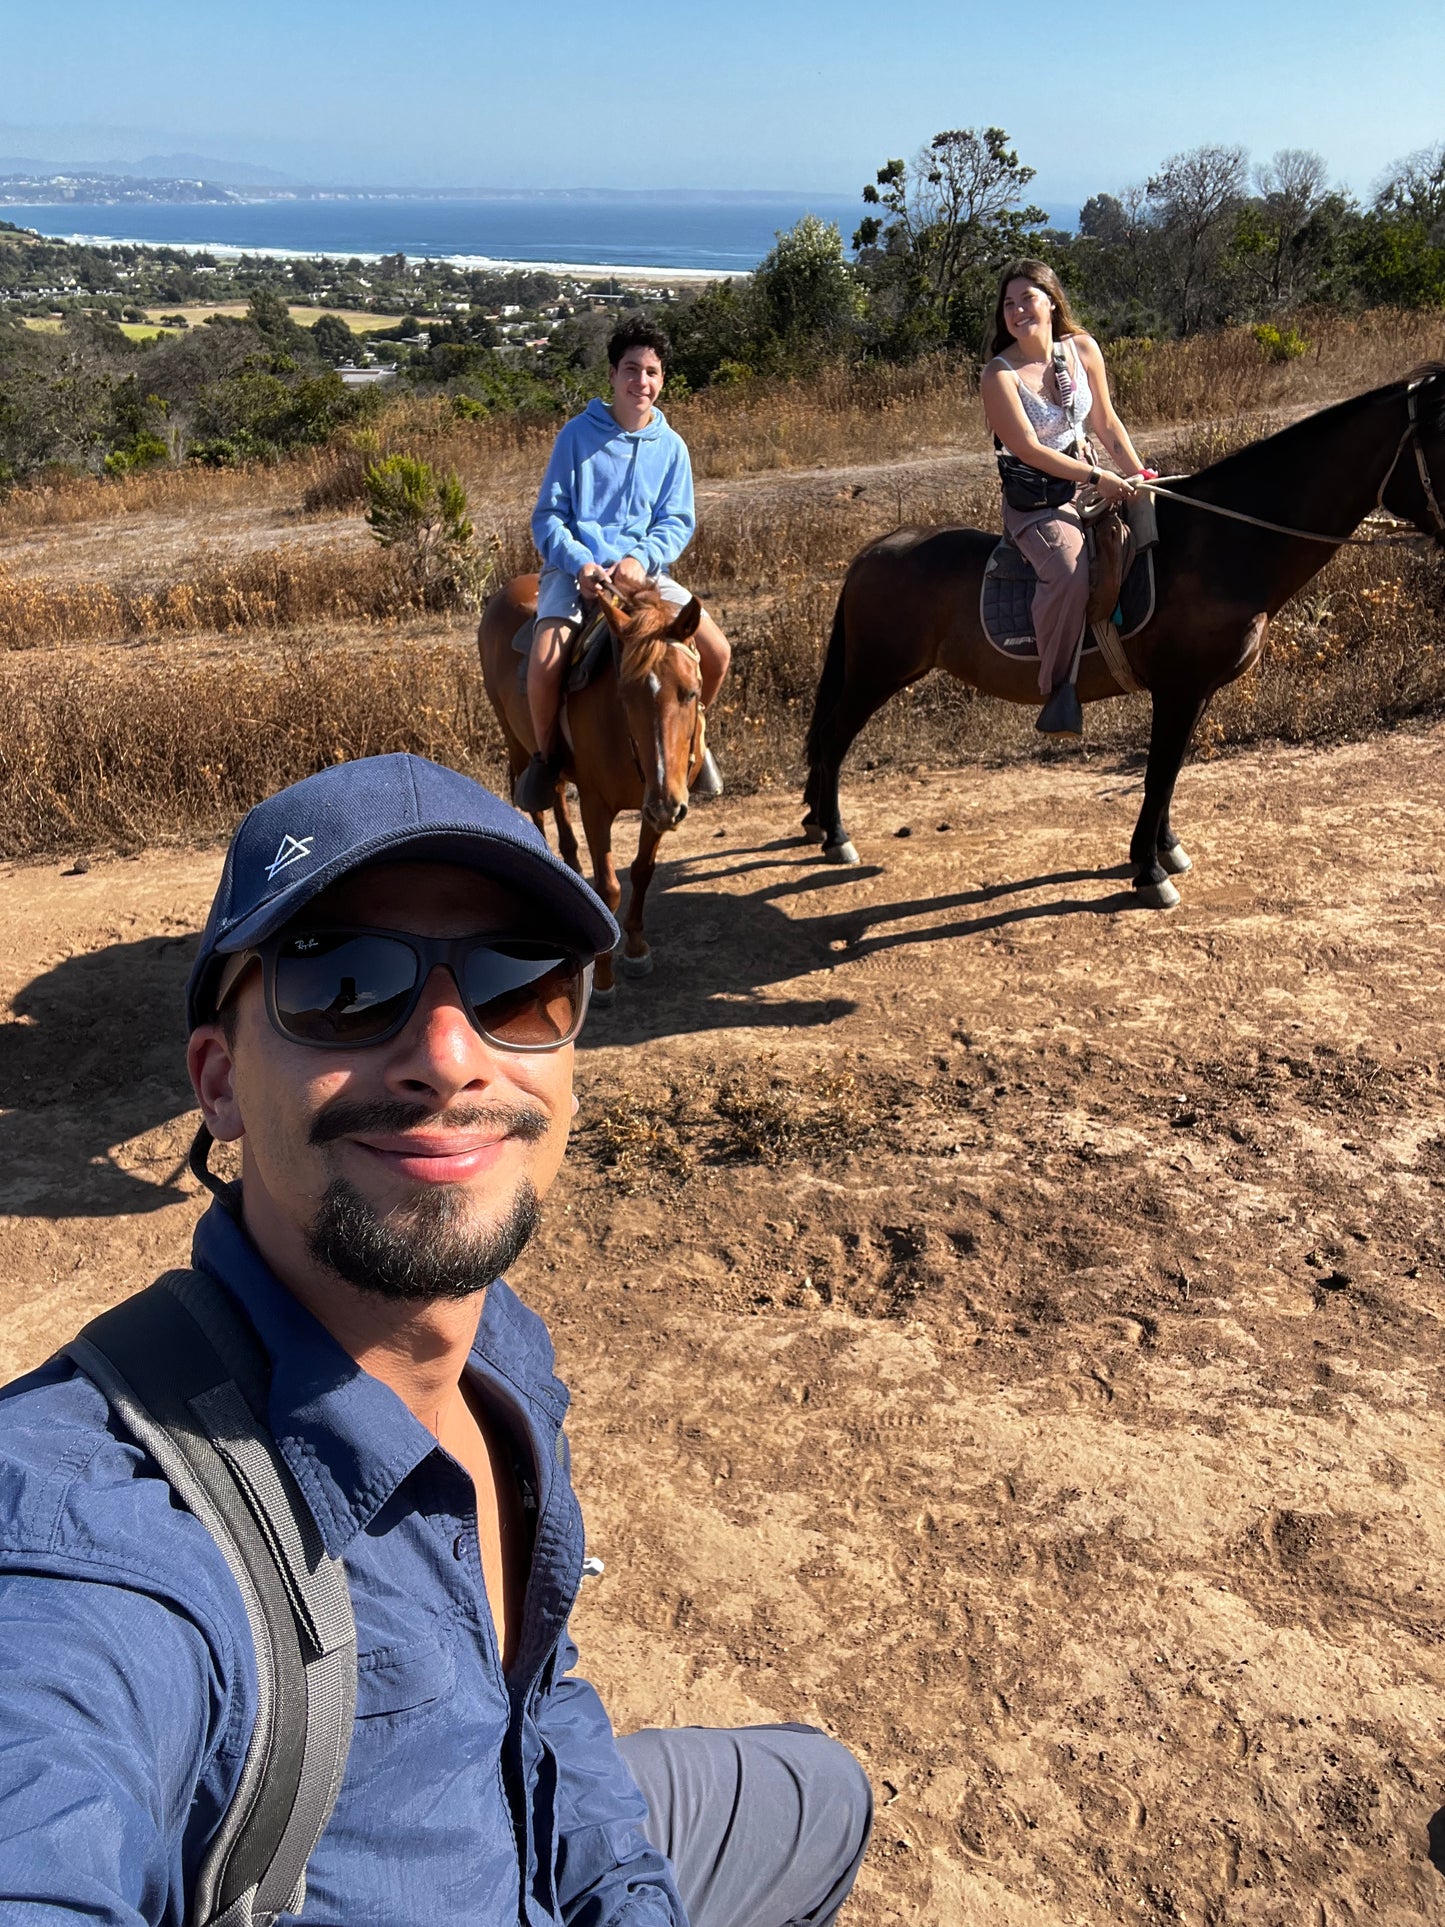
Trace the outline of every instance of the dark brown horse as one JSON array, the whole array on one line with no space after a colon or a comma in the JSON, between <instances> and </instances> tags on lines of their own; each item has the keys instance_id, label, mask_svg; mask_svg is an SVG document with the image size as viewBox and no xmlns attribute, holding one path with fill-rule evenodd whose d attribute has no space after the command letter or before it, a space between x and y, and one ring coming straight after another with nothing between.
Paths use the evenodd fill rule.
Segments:
<instances>
[{"instance_id":1,"label":"dark brown horse","mask_svg":"<svg viewBox=\"0 0 1445 1927\"><path fill-rule=\"evenodd\" d=\"M1260 654L1269 620L1323 565L1377 503L1445 546L1445 365L1432 364L1415 374L1320 412L1171 486L1185 501L1159 495L1155 616L1126 649L1134 674L1152 696L1153 715L1143 803L1130 846L1135 892L1151 907L1169 907L1180 900L1170 878L1192 867L1169 822L1171 797L1187 746L1214 692L1246 671ZM870 544L852 561L840 596L808 734L804 832L834 862L858 861L838 811L838 775L844 756L863 725L891 696L935 667L1007 702L1037 705L1036 662L1011 660L990 646L979 621L980 588L997 536L967 527L902 528ZM1100 657L1088 655L1080 672L1079 695L1085 704L1119 693ZM1279 526L1271 531L1190 504L1211 504Z\"/></svg>"},{"instance_id":2,"label":"dark brown horse","mask_svg":"<svg viewBox=\"0 0 1445 1927\"><path fill-rule=\"evenodd\" d=\"M653 968L643 929L643 907L661 836L679 825L688 813L690 783L696 776L703 756L699 658L691 639L703 612L695 597L679 610L650 587L620 593L603 583L598 596L612 636L612 652L591 684L565 698L566 736L553 809L561 856L578 870L578 845L565 800L565 779L576 781L596 891L616 915L622 895L611 848L613 820L624 810L641 810L642 822L618 962L625 975L644 976ZM485 687L507 741L513 784L534 751L533 731L512 638L536 612L537 575L512 577L484 606L477 638ZM597 959L593 1001L610 1002L615 992L612 957Z\"/></svg>"}]
</instances>

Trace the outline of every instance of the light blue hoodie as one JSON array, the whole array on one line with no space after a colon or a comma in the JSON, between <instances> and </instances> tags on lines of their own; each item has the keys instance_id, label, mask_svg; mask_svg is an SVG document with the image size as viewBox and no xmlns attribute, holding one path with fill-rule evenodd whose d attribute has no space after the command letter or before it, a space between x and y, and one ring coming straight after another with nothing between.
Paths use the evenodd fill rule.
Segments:
<instances>
[{"instance_id":1,"label":"light blue hoodie","mask_svg":"<svg viewBox=\"0 0 1445 1927\"><path fill-rule=\"evenodd\" d=\"M633 433L621 428L603 401L594 398L583 413L566 424L556 438L531 520L533 538L545 565L575 576L588 561L608 567L628 555L637 556L650 576L667 571L690 542L695 526L692 474L687 447L656 408L646 426Z\"/></svg>"}]
</instances>

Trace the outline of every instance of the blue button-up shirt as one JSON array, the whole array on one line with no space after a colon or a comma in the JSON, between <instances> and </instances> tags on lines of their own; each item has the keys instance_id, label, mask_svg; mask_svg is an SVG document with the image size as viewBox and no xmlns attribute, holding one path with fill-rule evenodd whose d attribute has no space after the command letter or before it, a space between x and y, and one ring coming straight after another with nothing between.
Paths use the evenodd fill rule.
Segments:
<instances>
[{"instance_id":1,"label":"blue button-up shirt","mask_svg":"<svg viewBox=\"0 0 1445 1927\"><path fill-rule=\"evenodd\" d=\"M489 1287L468 1369L532 1457L537 1501L535 1541L516 1662L504 1676L482 1576L472 1481L385 1384L363 1372L269 1271L231 1211L216 1203L198 1224L192 1259L239 1297L273 1362L269 1422L331 1554L345 1559L359 1651L356 1721L342 1789L310 1864L303 1922L349 1927L542 1927L686 1927L668 1866L640 1832L644 1808L593 1688L576 1677L567 1621L580 1577L584 1538L562 1428L567 1402L544 1325L501 1281ZM83 1374L55 1361L0 1392L0 1914L9 1927L37 1927L81 1915L94 1923L183 1927L188 1886L235 1790L257 1711L256 1670L247 1616L226 1560Z\"/></svg>"}]
</instances>

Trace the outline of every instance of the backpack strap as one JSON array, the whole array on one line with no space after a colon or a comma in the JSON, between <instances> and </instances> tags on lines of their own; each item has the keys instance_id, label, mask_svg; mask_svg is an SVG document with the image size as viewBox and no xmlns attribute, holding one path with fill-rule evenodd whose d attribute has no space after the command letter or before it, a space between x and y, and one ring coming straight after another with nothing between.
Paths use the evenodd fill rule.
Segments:
<instances>
[{"instance_id":1,"label":"backpack strap","mask_svg":"<svg viewBox=\"0 0 1445 1927\"><path fill-rule=\"evenodd\" d=\"M100 1389L123 1424L153 1458L181 1501L208 1528L229 1563L244 1602L256 1651L258 1712L235 1796L204 1854L187 1907L186 1927L269 1927L280 1912L299 1913L304 1904L306 1864L330 1817L343 1775L352 1732L356 1690L355 1631L344 1564L327 1556L315 1523L265 1421L271 1366L256 1335L230 1293L203 1273L177 1270L94 1320L63 1351Z\"/></svg>"}]
</instances>

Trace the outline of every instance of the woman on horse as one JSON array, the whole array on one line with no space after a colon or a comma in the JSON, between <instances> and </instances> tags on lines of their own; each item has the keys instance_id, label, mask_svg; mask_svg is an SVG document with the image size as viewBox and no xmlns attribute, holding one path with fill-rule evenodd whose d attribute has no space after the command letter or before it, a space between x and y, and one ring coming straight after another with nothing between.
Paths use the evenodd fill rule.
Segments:
<instances>
[{"instance_id":1,"label":"woman on horse","mask_svg":"<svg viewBox=\"0 0 1445 1927\"><path fill-rule=\"evenodd\" d=\"M669 569L690 542L695 528L692 474L687 448L655 404L662 391L670 348L666 334L637 315L621 323L607 344L611 403L595 399L558 433L530 523L542 564L534 636L527 669L527 698L537 750L514 786L514 802L529 813L550 808L557 781L559 715L566 643L596 599L598 581L607 581L620 592L652 582L668 602L687 605L691 592L671 579ZM729 665L730 646L716 623L704 612L693 637L701 660L703 710L715 700ZM709 749L692 794L708 798L722 793L722 779Z\"/></svg>"},{"instance_id":2,"label":"woman on horse","mask_svg":"<svg viewBox=\"0 0 1445 1927\"><path fill-rule=\"evenodd\" d=\"M1039 685L1045 701L1036 726L1046 734L1080 736L1084 727L1074 680L1074 667L1089 595L1088 563L1083 529L1075 499L1078 487L1088 485L1108 503L1129 498L1145 468L1112 405L1101 351L1074 318L1059 279L1044 262L1024 258L1010 263L1001 276L989 355L980 381L984 411L995 441L1004 496L1004 532L1034 568L1038 581L1032 607L1040 660ZM1096 465L1087 437L1093 436L1123 472L1117 475Z\"/></svg>"}]
</instances>

